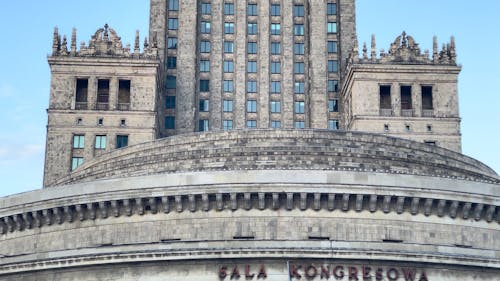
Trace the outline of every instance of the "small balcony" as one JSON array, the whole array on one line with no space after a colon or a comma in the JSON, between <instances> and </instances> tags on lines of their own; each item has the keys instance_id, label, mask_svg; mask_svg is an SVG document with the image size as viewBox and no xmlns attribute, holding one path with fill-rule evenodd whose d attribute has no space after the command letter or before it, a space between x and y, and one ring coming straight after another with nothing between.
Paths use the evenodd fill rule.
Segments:
<instances>
[{"instance_id":1,"label":"small balcony","mask_svg":"<svg viewBox=\"0 0 500 281\"><path fill-rule=\"evenodd\" d=\"M109 103L98 102L96 105L96 110L109 110Z\"/></svg>"},{"instance_id":2,"label":"small balcony","mask_svg":"<svg viewBox=\"0 0 500 281\"><path fill-rule=\"evenodd\" d=\"M88 105L87 102L76 102L75 105L75 109L78 110L86 110L88 109Z\"/></svg>"},{"instance_id":3,"label":"small balcony","mask_svg":"<svg viewBox=\"0 0 500 281\"><path fill-rule=\"evenodd\" d=\"M118 105L117 109L121 111L126 111L130 110L130 103L118 103Z\"/></svg>"},{"instance_id":4,"label":"small balcony","mask_svg":"<svg viewBox=\"0 0 500 281\"><path fill-rule=\"evenodd\" d=\"M422 112L422 117L434 117L434 110L432 109L423 109Z\"/></svg>"},{"instance_id":5,"label":"small balcony","mask_svg":"<svg viewBox=\"0 0 500 281\"><path fill-rule=\"evenodd\" d=\"M393 112L391 108L381 108L380 111L380 116L393 116Z\"/></svg>"},{"instance_id":6,"label":"small balcony","mask_svg":"<svg viewBox=\"0 0 500 281\"><path fill-rule=\"evenodd\" d=\"M414 115L413 109L402 109L401 112L401 116L404 117L413 117Z\"/></svg>"}]
</instances>

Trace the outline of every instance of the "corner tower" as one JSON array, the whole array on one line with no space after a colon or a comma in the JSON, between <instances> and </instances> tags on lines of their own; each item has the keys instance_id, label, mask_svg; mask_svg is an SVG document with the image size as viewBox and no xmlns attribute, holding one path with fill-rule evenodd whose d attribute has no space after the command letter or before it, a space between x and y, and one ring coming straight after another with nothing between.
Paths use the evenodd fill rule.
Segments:
<instances>
[{"instance_id":1,"label":"corner tower","mask_svg":"<svg viewBox=\"0 0 500 281\"><path fill-rule=\"evenodd\" d=\"M76 30L73 30L69 50L66 35L62 39L56 27L54 33L52 53L48 60L51 72L51 84L47 131L44 178L44 186L50 186L59 178L65 176L86 162L111 150L156 139L157 135L157 78L158 68L156 42L149 44L146 39L142 53L139 44L139 35L137 31L133 49L128 45L123 47L121 39L114 30L105 25L92 36L88 45L82 42L78 49L76 39Z\"/></svg>"}]
</instances>

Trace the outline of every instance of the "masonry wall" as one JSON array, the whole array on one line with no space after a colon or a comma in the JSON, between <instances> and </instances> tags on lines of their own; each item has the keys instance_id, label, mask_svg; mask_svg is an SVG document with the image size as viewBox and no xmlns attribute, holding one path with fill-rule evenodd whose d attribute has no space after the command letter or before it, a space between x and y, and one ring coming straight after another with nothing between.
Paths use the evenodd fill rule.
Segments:
<instances>
[{"instance_id":1,"label":"masonry wall","mask_svg":"<svg viewBox=\"0 0 500 281\"><path fill-rule=\"evenodd\" d=\"M158 118L156 113L157 103L157 65L156 61L106 58L102 59L82 58L50 58L49 62L51 66L51 88L48 115L47 138L44 177L44 186L48 186L58 178L62 177L71 172L73 157L81 157L85 163L96 157L115 149L117 144L117 136L127 136L129 145L136 144L156 139ZM118 99L119 80L130 80L130 103L121 104ZM87 101L76 103L76 89L77 79L88 80ZM108 103L98 104L98 79L109 81L109 94ZM73 145L74 135L84 136L82 147L75 149ZM96 136L105 136L104 147L96 148Z\"/></svg>"}]
</instances>

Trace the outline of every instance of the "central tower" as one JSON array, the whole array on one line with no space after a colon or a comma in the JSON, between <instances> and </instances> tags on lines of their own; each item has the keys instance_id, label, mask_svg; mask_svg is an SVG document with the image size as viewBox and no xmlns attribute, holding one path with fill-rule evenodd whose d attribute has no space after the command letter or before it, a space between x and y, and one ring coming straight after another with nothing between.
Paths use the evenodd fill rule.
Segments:
<instances>
[{"instance_id":1,"label":"central tower","mask_svg":"<svg viewBox=\"0 0 500 281\"><path fill-rule=\"evenodd\" d=\"M354 0L309 1L305 0L285 1L229 0L151 0L150 19L150 37L157 39L162 68L161 75L163 84L158 111L160 115L160 130L162 136L198 131L250 128L307 128L338 129L339 91L346 60L354 45L356 35L355 26L355 7Z\"/></svg>"}]
</instances>

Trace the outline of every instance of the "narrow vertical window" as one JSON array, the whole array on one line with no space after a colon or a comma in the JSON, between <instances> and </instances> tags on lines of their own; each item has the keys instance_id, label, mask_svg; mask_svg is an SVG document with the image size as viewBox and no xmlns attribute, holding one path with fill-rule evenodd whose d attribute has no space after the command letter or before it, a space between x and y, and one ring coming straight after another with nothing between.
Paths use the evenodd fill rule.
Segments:
<instances>
[{"instance_id":1,"label":"narrow vertical window","mask_svg":"<svg viewBox=\"0 0 500 281\"><path fill-rule=\"evenodd\" d=\"M85 110L87 109L88 89L88 80L86 79L77 79L76 84L76 100L75 109L80 110Z\"/></svg>"},{"instance_id":2,"label":"narrow vertical window","mask_svg":"<svg viewBox=\"0 0 500 281\"><path fill-rule=\"evenodd\" d=\"M98 79L98 83L97 102L97 110L108 110L109 106L109 80Z\"/></svg>"},{"instance_id":3,"label":"narrow vertical window","mask_svg":"<svg viewBox=\"0 0 500 281\"><path fill-rule=\"evenodd\" d=\"M130 110L131 96L131 81L129 80L119 80L118 104L118 109L121 110Z\"/></svg>"}]
</instances>

